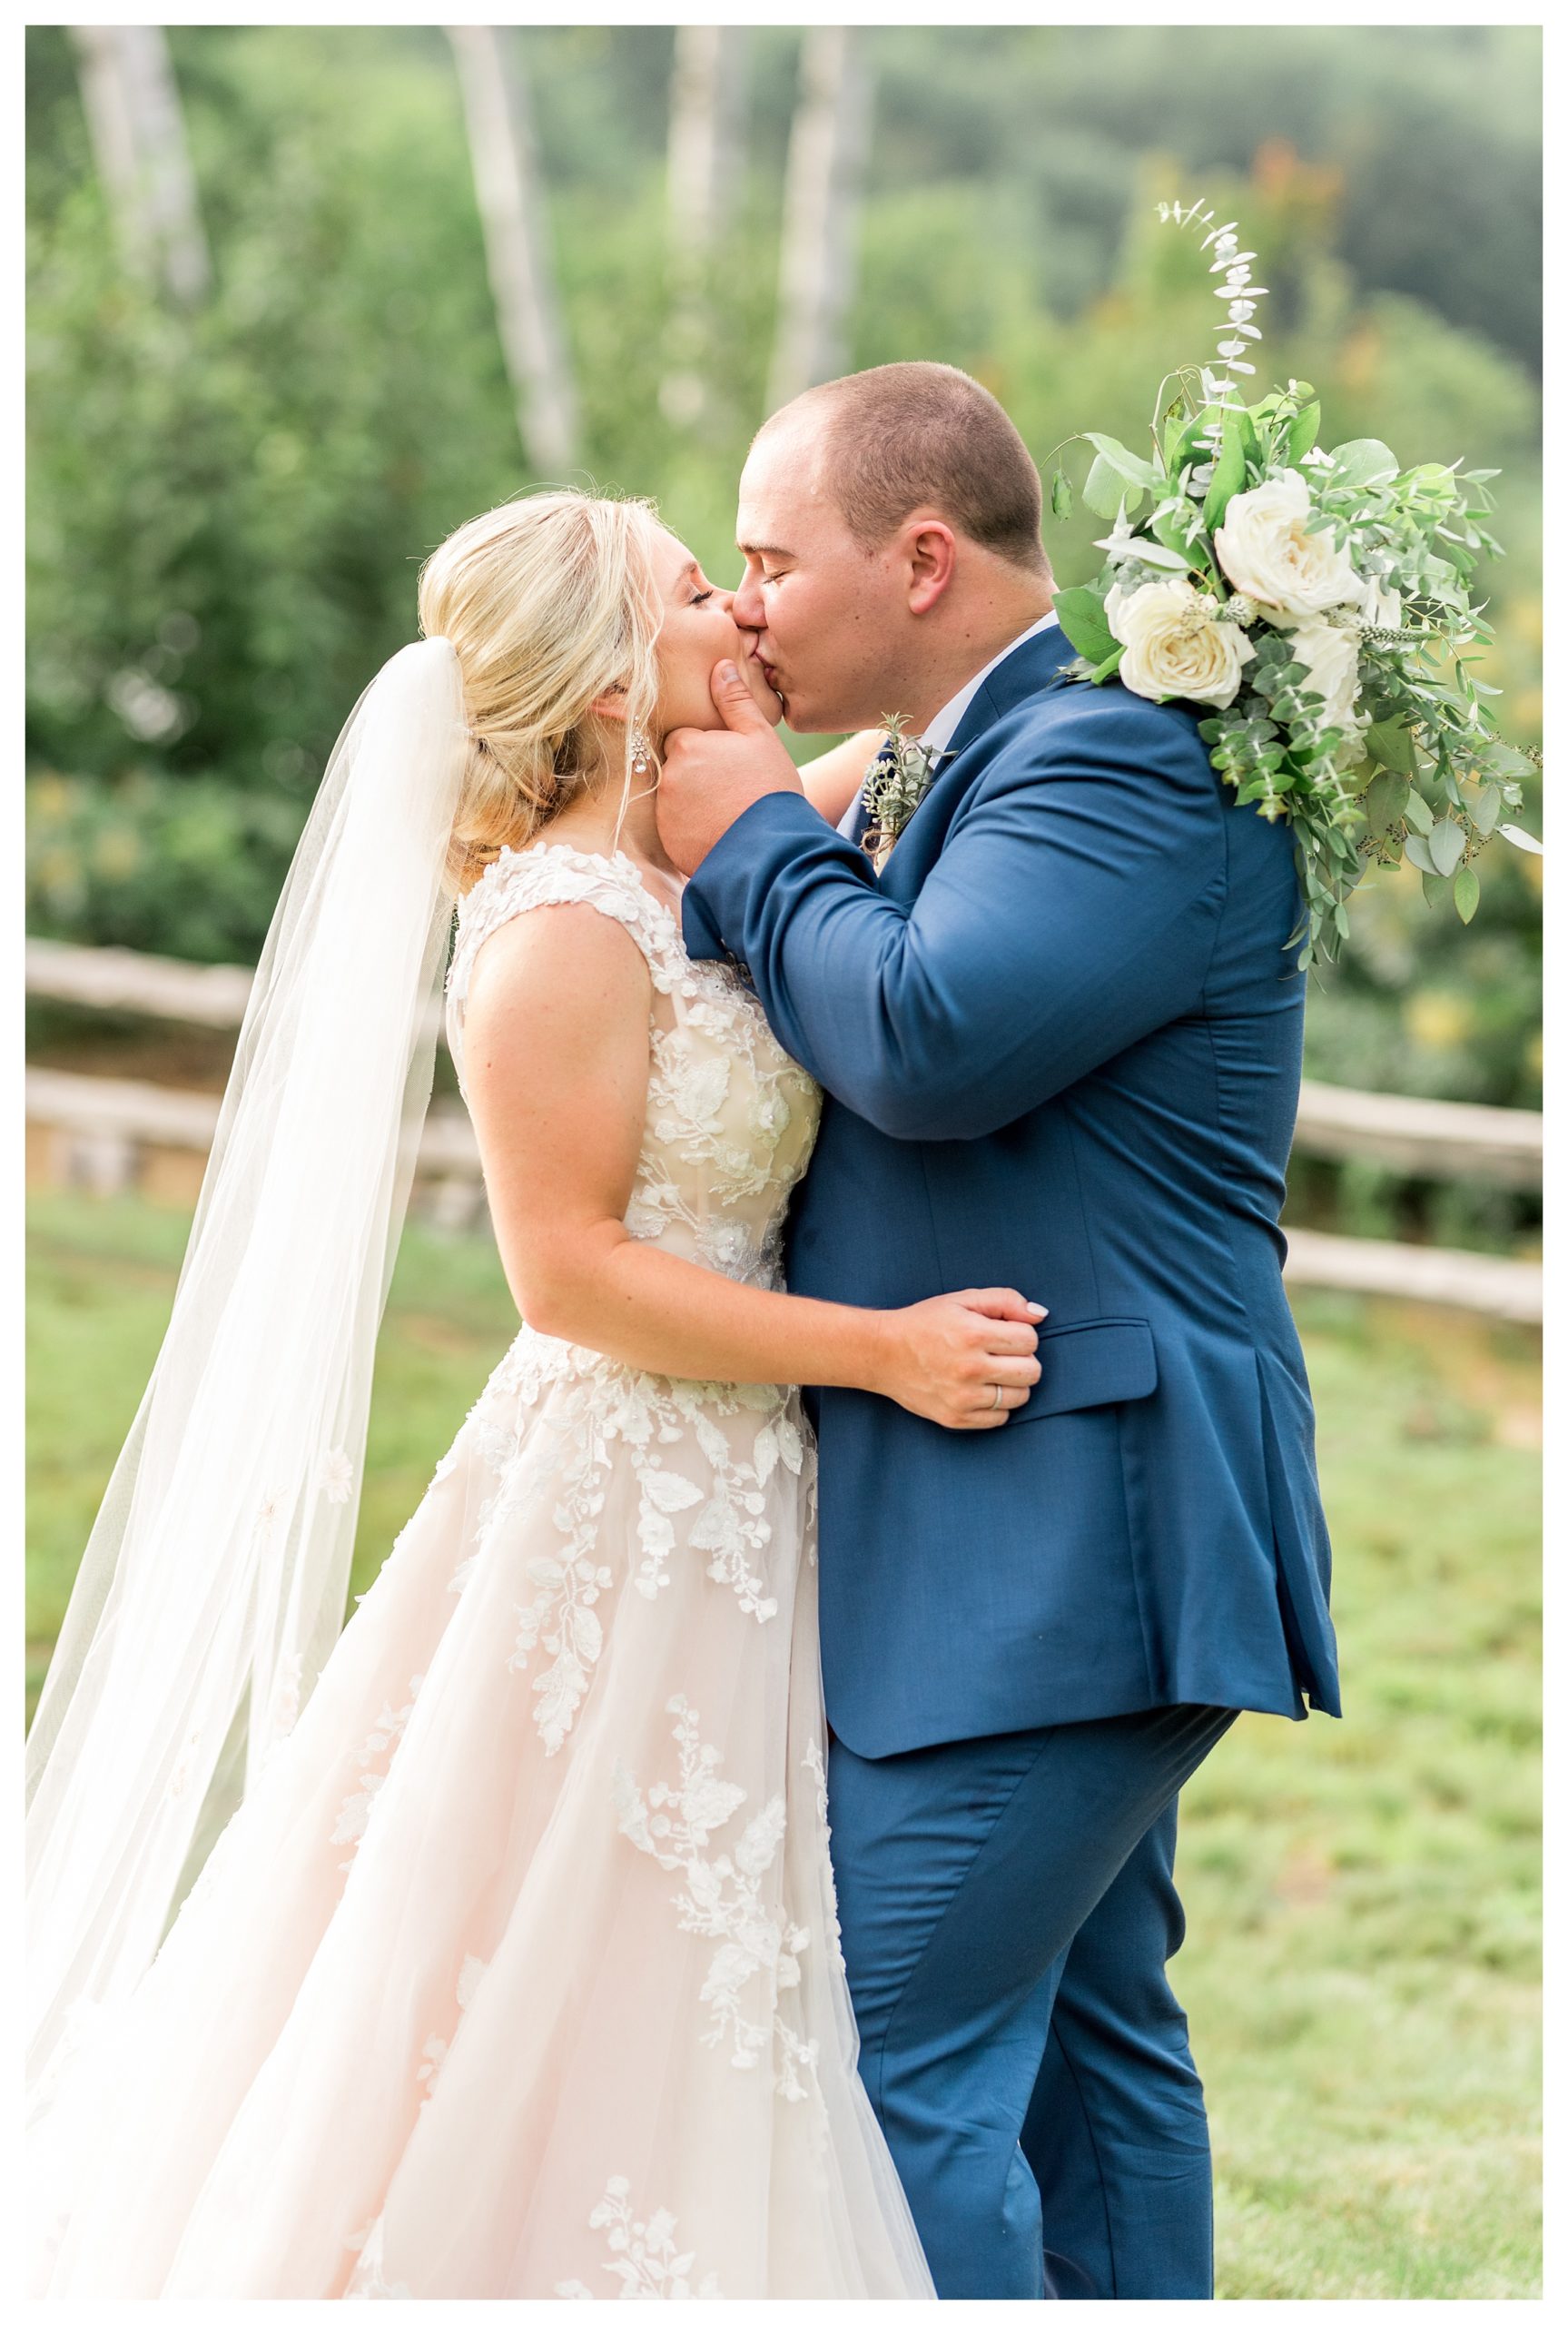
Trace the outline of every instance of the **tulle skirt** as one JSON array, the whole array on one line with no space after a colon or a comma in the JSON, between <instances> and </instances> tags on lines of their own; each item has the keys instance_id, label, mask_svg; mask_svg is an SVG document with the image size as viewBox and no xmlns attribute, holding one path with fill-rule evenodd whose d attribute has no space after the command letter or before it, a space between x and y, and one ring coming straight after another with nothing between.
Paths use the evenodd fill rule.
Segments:
<instances>
[{"instance_id":1,"label":"tulle skirt","mask_svg":"<svg viewBox=\"0 0 1568 2325\"><path fill-rule=\"evenodd\" d=\"M811 1443L793 1391L661 1380L524 1331L498 1369L339 1643L291 1734L280 1740L135 1992L84 2024L31 2136L35 2295L120 2297L932 2298L904 2194L859 2080L828 1856Z\"/></svg>"}]
</instances>

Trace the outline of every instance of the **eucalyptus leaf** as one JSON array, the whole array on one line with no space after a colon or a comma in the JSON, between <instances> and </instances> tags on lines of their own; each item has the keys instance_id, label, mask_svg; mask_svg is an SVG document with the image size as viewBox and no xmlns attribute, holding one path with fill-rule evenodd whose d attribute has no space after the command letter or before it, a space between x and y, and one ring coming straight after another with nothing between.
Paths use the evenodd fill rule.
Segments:
<instances>
[{"instance_id":1,"label":"eucalyptus leaf","mask_svg":"<svg viewBox=\"0 0 1568 2325\"><path fill-rule=\"evenodd\" d=\"M1511 824L1498 826L1499 835L1516 847L1525 852L1540 856L1544 854L1542 843L1522 827Z\"/></svg>"},{"instance_id":2,"label":"eucalyptus leaf","mask_svg":"<svg viewBox=\"0 0 1568 2325\"><path fill-rule=\"evenodd\" d=\"M1186 498L1174 498L1161 502L1147 520L1149 529L1156 540L1188 562L1203 556L1201 539L1203 519L1198 509Z\"/></svg>"},{"instance_id":3,"label":"eucalyptus leaf","mask_svg":"<svg viewBox=\"0 0 1568 2325\"><path fill-rule=\"evenodd\" d=\"M1211 533L1219 524L1230 501L1246 483L1246 459L1238 426L1233 421L1226 424L1221 450L1203 506L1203 522Z\"/></svg>"},{"instance_id":4,"label":"eucalyptus leaf","mask_svg":"<svg viewBox=\"0 0 1568 2325\"><path fill-rule=\"evenodd\" d=\"M1290 423L1287 440L1287 454L1291 465L1299 465L1304 454L1316 444L1321 420L1321 406L1316 401L1307 403Z\"/></svg>"},{"instance_id":5,"label":"eucalyptus leaf","mask_svg":"<svg viewBox=\"0 0 1568 2325\"><path fill-rule=\"evenodd\" d=\"M1097 515L1113 519L1118 517L1125 501L1130 514L1143 500L1142 489L1132 484L1102 455L1096 455L1082 489L1082 497L1089 509Z\"/></svg>"},{"instance_id":6,"label":"eucalyptus leaf","mask_svg":"<svg viewBox=\"0 0 1568 2325\"><path fill-rule=\"evenodd\" d=\"M1461 826L1447 817L1436 823L1425 843L1435 871L1444 877L1452 876L1461 862L1465 846L1465 835Z\"/></svg>"},{"instance_id":7,"label":"eucalyptus leaf","mask_svg":"<svg viewBox=\"0 0 1568 2325\"><path fill-rule=\"evenodd\" d=\"M1370 726L1362 738L1366 754L1381 765L1411 777L1416 771L1416 756L1409 730L1401 720L1391 719Z\"/></svg>"},{"instance_id":8,"label":"eucalyptus leaf","mask_svg":"<svg viewBox=\"0 0 1568 2325\"><path fill-rule=\"evenodd\" d=\"M1428 805L1419 791L1412 787L1405 806L1406 820L1419 834L1425 835L1432 831L1435 820Z\"/></svg>"},{"instance_id":9,"label":"eucalyptus leaf","mask_svg":"<svg viewBox=\"0 0 1568 2325\"><path fill-rule=\"evenodd\" d=\"M1159 491L1163 482L1161 474L1149 460L1134 453L1114 438L1091 431L1085 431L1086 439L1111 469L1129 484L1149 491Z\"/></svg>"},{"instance_id":10,"label":"eucalyptus leaf","mask_svg":"<svg viewBox=\"0 0 1568 2325\"><path fill-rule=\"evenodd\" d=\"M1168 446L1167 470L1173 480L1186 466L1197 464L1209 454L1209 416L1199 414L1186 424L1178 439L1173 452Z\"/></svg>"},{"instance_id":11,"label":"eucalyptus leaf","mask_svg":"<svg viewBox=\"0 0 1568 2325\"><path fill-rule=\"evenodd\" d=\"M1429 906L1438 905L1450 891L1449 882L1441 876L1423 872L1422 879L1424 896Z\"/></svg>"},{"instance_id":12,"label":"eucalyptus leaf","mask_svg":"<svg viewBox=\"0 0 1568 2325\"><path fill-rule=\"evenodd\" d=\"M1389 830L1403 818L1409 788L1407 781L1395 770L1385 768L1376 775L1367 787L1363 803L1369 831L1376 836Z\"/></svg>"},{"instance_id":13,"label":"eucalyptus leaf","mask_svg":"<svg viewBox=\"0 0 1568 2325\"><path fill-rule=\"evenodd\" d=\"M1399 473L1399 462L1388 447L1377 439L1351 440L1335 449L1331 456L1338 474L1336 481L1352 486L1361 486L1392 481Z\"/></svg>"},{"instance_id":14,"label":"eucalyptus leaf","mask_svg":"<svg viewBox=\"0 0 1568 2325\"><path fill-rule=\"evenodd\" d=\"M1436 877L1436 867L1430 854L1426 839L1418 832L1410 832L1405 838L1404 851L1405 858L1425 876Z\"/></svg>"},{"instance_id":15,"label":"eucalyptus leaf","mask_svg":"<svg viewBox=\"0 0 1568 2325\"><path fill-rule=\"evenodd\" d=\"M1453 881L1453 895L1455 909L1462 922L1467 925L1473 919L1479 902L1480 885L1477 875L1470 866L1464 866L1457 872Z\"/></svg>"},{"instance_id":16,"label":"eucalyptus leaf","mask_svg":"<svg viewBox=\"0 0 1568 2325\"><path fill-rule=\"evenodd\" d=\"M1427 500L1440 506L1447 506L1457 497L1452 471L1440 463L1423 463L1411 470L1408 480L1409 486Z\"/></svg>"},{"instance_id":17,"label":"eucalyptus leaf","mask_svg":"<svg viewBox=\"0 0 1568 2325\"><path fill-rule=\"evenodd\" d=\"M1496 825L1502 805L1501 793L1495 786L1487 784L1480 790L1470 810L1471 820L1477 832L1484 836L1489 836Z\"/></svg>"},{"instance_id":18,"label":"eucalyptus leaf","mask_svg":"<svg viewBox=\"0 0 1568 2325\"><path fill-rule=\"evenodd\" d=\"M1102 598L1090 587L1079 587L1057 592L1052 602L1060 628L1077 652L1096 668L1106 661L1118 646L1108 625Z\"/></svg>"}]
</instances>

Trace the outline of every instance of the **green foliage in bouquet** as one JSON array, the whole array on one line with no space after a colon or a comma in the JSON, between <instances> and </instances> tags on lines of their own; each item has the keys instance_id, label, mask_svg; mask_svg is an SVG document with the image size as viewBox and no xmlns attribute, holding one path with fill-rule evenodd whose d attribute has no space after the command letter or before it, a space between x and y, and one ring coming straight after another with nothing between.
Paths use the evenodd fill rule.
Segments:
<instances>
[{"instance_id":1,"label":"green foliage in bouquet","mask_svg":"<svg viewBox=\"0 0 1568 2325\"><path fill-rule=\"evenodd\" d=\"M1495 834L1538 853L1538 842L1502 815L1520 806L1530 754L1504 742L1471 665L1492 634L1472 593L1481 558L1503 553L1481 523L1494 470L1427 463L1407 470L1376 439L1319 448L1320 408L1311 387L1295 380L1247 404L1240 382L1255 374L1259 287L1232 224L1218 226L1197 205L1159 205L1162 219L1204 223L1225 312L1216 361L1163 381L1146 456L1101 433L1084 434L1094 456L1081 491L1090 509L1114 521L1096 581L1058 593L1055 610L1080 658L1070 674L1100 685L1112 678L1146 698L1209 706L1199 728L1218 774L1267 818L1287 818L1297 837L1304 909L1291 944L1307 938L1313 960L1332 961L1347 932L1346 901L1369 864L1414 863L1430 902L1445 895L1466 924L1480 901L1474 859ZM1054 515L1070 513L1073 490L1059 467L1050 490Z\"/></svg>"}]
</instances>

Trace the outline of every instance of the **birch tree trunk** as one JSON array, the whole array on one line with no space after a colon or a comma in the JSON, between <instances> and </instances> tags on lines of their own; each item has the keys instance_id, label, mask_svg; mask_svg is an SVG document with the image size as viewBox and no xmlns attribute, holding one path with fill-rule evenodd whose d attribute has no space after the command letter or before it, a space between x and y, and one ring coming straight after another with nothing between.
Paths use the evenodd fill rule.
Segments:
<instances>
[{"instance_id":1,"label":"birch tree trunk","mask_svg":"<svg viewBox=\"0 0 1568 2325\"><path fill-rule=\"evenodd\" d=\"M182 305L197 304L211 286L211 264L167 42L161 26L71 26L90 139L126 266L145 282L160 284Z\"/></svg>"},{"instance_id":2,"label":"birch tree trunk","mask_svg":"<svg viewBox=\"0 0 1568 2325\"><path fill-rule=\"evenodd\" d=\"M770 412L810 386L841 373L847 361L847 322L853 283L861 197L871 122L871 80L856 34L843 26L819 25L806 30L802 50L800 94L792 127L786 174L777 327L767 401Z\"/></svg>"},{"instance_id":3,"label":"birch tree trunk","mask_svg":"<svg viewBox=\"0 0 1568 2325\"><path fill-rule=\"evenodd\" d=\"M577 453L577 401L547 250L545 203L526 80L512 42L504 48L495 27L449 26L463 97L488 275L524 451L536 474L569 469Z\"/></svg>"},{"instance_id":4,"label":"birch tree trunk","mask_svg":"<svg viewBox=\"0 0 1568 2325\"><path fill-rule=\"evenodd\" d=\"M677 27L671 87L667 173L671 303L661 404L668 419L679 425L696 427L713 407L709 374L714 347L713 266L728 199L733 197L740 166L746 34L743 28L690 25Z\"/></svg>"}]
</instances>

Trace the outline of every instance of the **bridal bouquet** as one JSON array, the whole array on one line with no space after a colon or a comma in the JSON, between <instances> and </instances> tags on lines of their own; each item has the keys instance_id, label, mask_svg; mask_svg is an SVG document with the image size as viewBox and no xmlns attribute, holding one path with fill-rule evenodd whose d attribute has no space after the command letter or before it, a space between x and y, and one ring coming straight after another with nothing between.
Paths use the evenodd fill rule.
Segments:
<instances>
[{"instance_id":1,"label":"bridal bouquet","mask_svg":"<svg viewBox=\"0 0 1568 2325\"><path fill-rule=\"evenodd\" d=\"M1315 960L1333 960L1347 930L1346 900L1368 864L1415 863L1430 902L1445 894L1466 923L1480 899L1474 858L1494 833L1538 853L1539 843L1501 816L1521 804L1524 769L1539 756L1503 743L1467 652L1492 636L1470 594L1481 554L1503 553L1474 513L1491 510L1485 484L1499 471L1425 464L1403 471L1390 449L1373 439L1319 448L1320 407L1310 387L1294 380L1249 404L1240 382L1255 375L1260 287L1233 224L1215 225L1210 210L1160 203L1162 221L1203 224L1224 312L1216 361L1162 381L1147 456L1103 434L1085 434L1095 458L1081 490L1088 507L1114 522L1098 579L1055 597L1061 627L1080 658L1069 675L1211 707L1199 727L1218 772L1267 818L1287 817L1297 836L1305 899L1301 925ZM1059 467L1050 491L1054 514L1070 513L1072 489Z\"/></svg>"}]
</instances>

